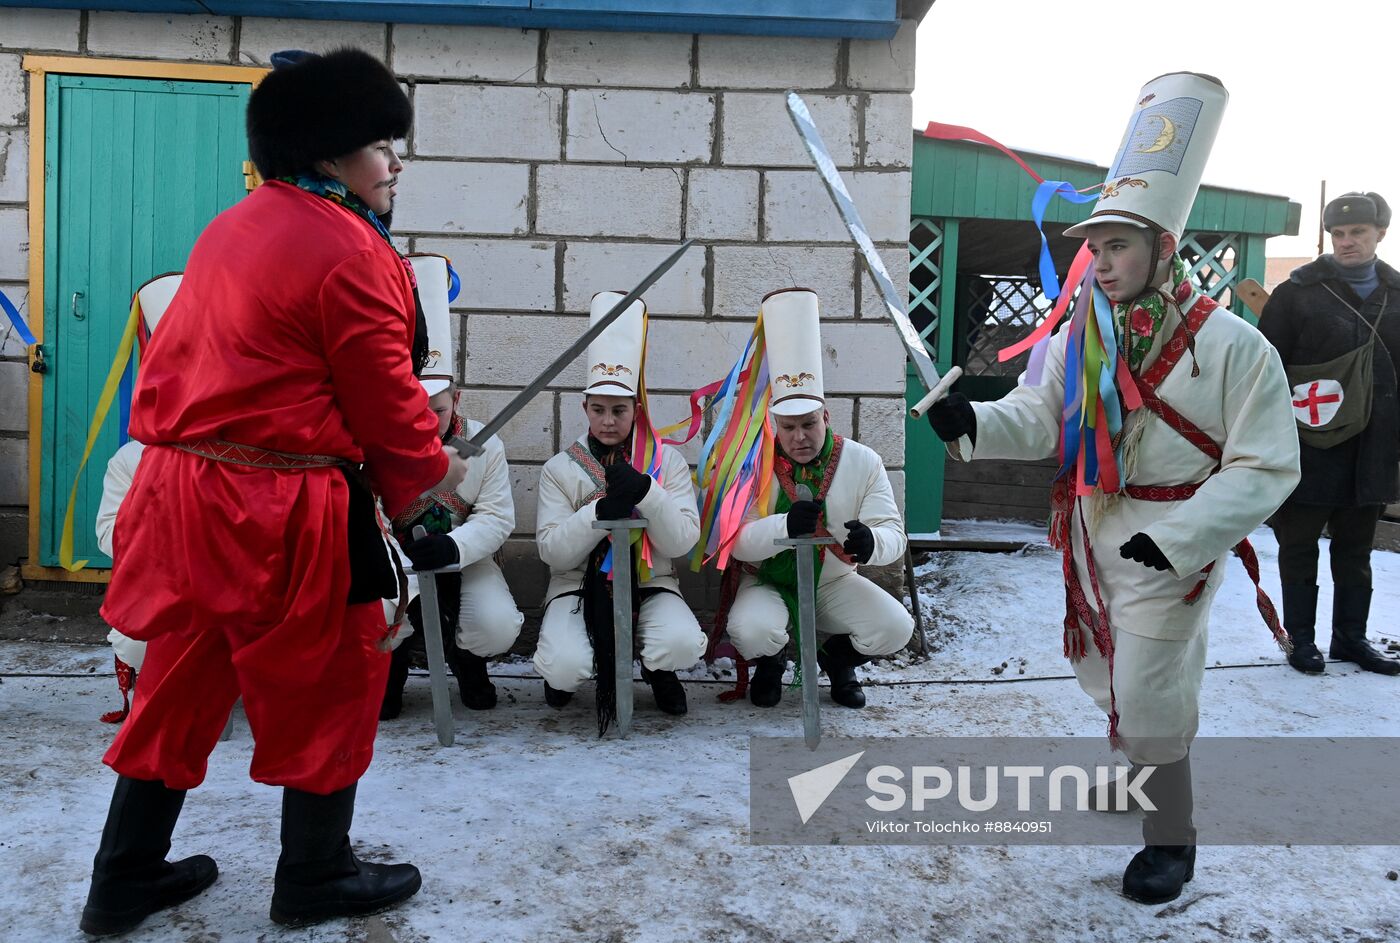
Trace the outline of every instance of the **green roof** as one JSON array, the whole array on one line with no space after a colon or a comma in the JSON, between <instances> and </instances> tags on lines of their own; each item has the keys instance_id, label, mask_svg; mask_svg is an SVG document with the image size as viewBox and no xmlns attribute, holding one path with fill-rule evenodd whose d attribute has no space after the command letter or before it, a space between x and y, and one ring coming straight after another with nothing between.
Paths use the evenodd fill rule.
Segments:
<instances>
[{"instance_id":1,"label":"green roof","mask_svg":"<svg viewBox=\"0 0 1400 943\"><path fill-rule=\"evenodd\" d=\"M912 175L911 215L917 217L1029 221L1036 184L1015 162L994 148L970 142L935 140L915 130ZM1187 230L1209 232L1235 232L1266 236L1298 234L1301 206L1285 197L1203 184L1187 223ZM1077 160L1019 151L1023 160L1046 179L1066 180L1078 189L1102 184L1108 168ZM1089 216L1093 203L1073 204L1058 199L1050 202L1045 221L1069 225Z\"/></svg>"}]
</instances>

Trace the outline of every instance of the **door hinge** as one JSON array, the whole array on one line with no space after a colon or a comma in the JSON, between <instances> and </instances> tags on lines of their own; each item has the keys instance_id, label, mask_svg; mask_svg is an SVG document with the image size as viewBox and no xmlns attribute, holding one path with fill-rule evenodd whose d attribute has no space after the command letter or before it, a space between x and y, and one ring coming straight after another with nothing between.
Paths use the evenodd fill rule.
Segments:
<instances>
[{"instance_id":1,"label":"door hinge","mask_svg":"<svg viewBox=\"0 0 1400 943\"><path fill-rule=\"evenodd\" d=\"M244 178L246 190L250 192L260 185L263 181L252 161L246 160L242 162L242 171Z\"/></svg>"},{"instance_id":2,"label":"door hinge","mask_svg":"<svg viewBox=\"0 0 1400 943\"><path fill-rule=\"evenodd\" d=\"M49 365L46 359L46 347L42 344L37 344L34 348L34 354L30 369L37 374L43 374L48 372Z\"/></svg>"}]
</instances>

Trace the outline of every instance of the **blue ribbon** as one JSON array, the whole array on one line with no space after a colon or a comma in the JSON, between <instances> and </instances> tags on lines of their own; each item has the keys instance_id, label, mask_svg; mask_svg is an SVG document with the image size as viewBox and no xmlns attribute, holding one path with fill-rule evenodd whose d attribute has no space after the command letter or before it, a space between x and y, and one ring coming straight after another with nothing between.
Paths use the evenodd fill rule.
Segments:
<instances>
[{"instance_id":1,"label":"blue ribbon","mask_svg":"<svg viewBox=\"0 0 1400 943\"><path fill-rule=\"evenodd\" d=\"M17 308L1 290L0 293L0 309L3 309L21 339L28 346L37 345L37 341Z\"/></svg>"},{"instance_id":2,"label":"blue ribbon","mask_svg":"<svg viewBox=\"0 0 1400 943\"><path fill-rule=\"evenodd\" d=\"M1041 250L1039 260L1039 269L1042 293L1052 302L1060 295L1059 277L1056 272L1043 228L1044 215L1051 200L1057 196L1071 203L1082 204L1099 199L1097 193L1080 194L1069 182L1047 180L1038 185L1032 201L1032 217L1041 238Z\"/></svg>"},{"instance_id":3,"label":"blue ribbon","mask_svg":"<svg viewBox=\"0 0 1400 943\"><path fill-rule=\"evenodd\" d=\"M461 287L461 283L459 275L448 261L448 271L450 282L448 296L449 303L454 302L460 293Z\"/></svg>"}]
</instances>

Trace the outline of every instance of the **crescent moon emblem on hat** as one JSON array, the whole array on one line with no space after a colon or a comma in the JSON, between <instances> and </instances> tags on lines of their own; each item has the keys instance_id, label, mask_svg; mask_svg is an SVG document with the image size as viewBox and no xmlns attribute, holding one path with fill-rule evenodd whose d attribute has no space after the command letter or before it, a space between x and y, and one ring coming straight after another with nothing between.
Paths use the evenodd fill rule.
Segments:
<instances>
[{"instance_id":1,"label":"crescent moon emblem on hat","mask_svg":"<svg viewBox=\"0 0 1400 943\"><path fill-rule=\"evenodd\" d=\"M1161 121L1163 126L1161 131L1151 145L1139 149L1139 153L1155 153L1165 150L1173 144L1177 131L1175 124L1165 115L1155 115L1157 119Z\"/></svg>"}]
</instances>

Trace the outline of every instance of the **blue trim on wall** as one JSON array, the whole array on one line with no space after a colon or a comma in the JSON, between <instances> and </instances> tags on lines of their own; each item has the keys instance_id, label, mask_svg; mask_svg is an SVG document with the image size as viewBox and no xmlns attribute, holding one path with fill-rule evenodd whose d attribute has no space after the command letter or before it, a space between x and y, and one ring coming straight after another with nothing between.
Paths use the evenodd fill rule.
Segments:
<instances>
[{"instance_id":1,"label":"blue trim on wall","mask_svg":"<svg viewBox=\"0 0 1400 943\"><path fill-rule=\"evenodd\" d=\"M0 0L0 7L11 6L137 12L443 24L461 24L533 29L563 29L616 31L645 31L873 39L891 39L898 27L896 0L281 0L122 0L112 3L96 3L91 0Z\"/></svg>"}]
</instances>

